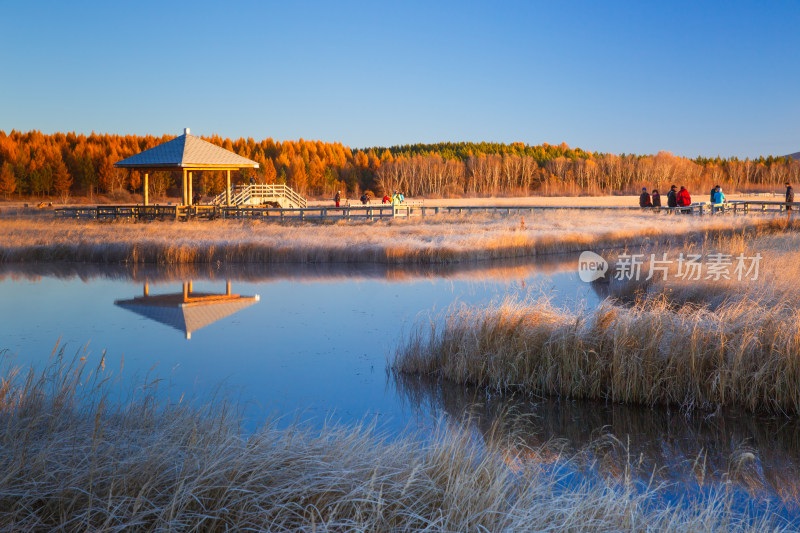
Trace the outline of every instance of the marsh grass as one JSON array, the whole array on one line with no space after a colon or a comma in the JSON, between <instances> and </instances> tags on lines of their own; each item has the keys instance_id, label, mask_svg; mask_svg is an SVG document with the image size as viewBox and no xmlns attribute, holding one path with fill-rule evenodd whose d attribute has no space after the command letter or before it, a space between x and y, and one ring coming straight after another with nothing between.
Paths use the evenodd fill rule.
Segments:
<instances>
[{"instance_id":1,"label":"marsh grass","mask_svg":"<svg viewBox=\"0 0 800 533\"><path fill-rule=\"evenodd\" d=\"M156 263L161 264L194 263L360 263L423 264L524 257L627 245L666 244L756 228L773 228L781 223L772 216L752 215L745 217L678 217L662 214L601 211L583 212L559 210L538 213L534 216L508 217L484 215L440 216L421 219L380 221L374 223L344 222L329 224L309 224L244 221L129 223L5 217L0 222L0 262Z\"/></svg>"},{"instance_id":2,"label":"marsh grass","mask_svg":"<svg viewBox=\"0 0 800 533\"><path fill-rule=\"evenodd\" d=\"M646 303L623 308L606 301L595 310L575 312L553 307L546 301L507 301L485 308L454 307L444 314L418 326L408 340L399 347L393 365L397 372L426 375L489 388L498 392L522 391L532 393L649 405L665 405L709 409L731 405L753 412L800 414L800 316L794 308L776 305L771 307L753 306L746 301L723 305L713 311L688 305L677 310L666 301L650 298Z\"/></svg>"},{"instance_id":3,"label":"marsh grass","mask_svg":"<svg viewBox=\"0 0 800 533\"><path fill-rule=\"evenodd\" d=\"M623 303L629 304L638 302L646 306L648 300L665 300L670 302L676 309L687 304L714 310L726 304L745 304L752 307L783 307L789 309L800 305L800 234L794 231L780 231L735 232L727 235L717 235L710 239L700 242L692 242L658 251L657 258L666 251L668 258L675 259L679 253L698 254L704 257L717 253L734 258L739 254L749 257L760 255L757 279L747 276L740 280L732 273L729 279L707 279L705 275L696 280L679 277L675 262L665 278L659 274L649 281L630 280L622 282L613 279L604 287L597 287L607 294ZM645 261L641 272L648 273L649 261Z\"/></svg>"},{"instance_id":4,"label":"marsh grass","mask_svg":"<svg viewBox=\"0 0 800 533\"><path fill-rule=\"evenodd\" d=\"M101 367L89 369L83 361L67 362L59 352L43 371L5 372L0 391L0 529L7 531L218 531L225 530L248 531L511 531L534 530L583 531L787 531L769 511L751 517L736 513L724 491L693 502L666 503L657 497L657 487L640 489L626 483L568 481L535 461L520 461L503 449L479 445L465 432L442 432L427 441L405 436L390 440L370 426L335 426L314 430L297 425L282 429L270 424L253 434L243 434L236 410L227 404L203 406L192 402L162 400L148 381L120 401L109 392L113 381Z\"/></svg>"}]
</instances>

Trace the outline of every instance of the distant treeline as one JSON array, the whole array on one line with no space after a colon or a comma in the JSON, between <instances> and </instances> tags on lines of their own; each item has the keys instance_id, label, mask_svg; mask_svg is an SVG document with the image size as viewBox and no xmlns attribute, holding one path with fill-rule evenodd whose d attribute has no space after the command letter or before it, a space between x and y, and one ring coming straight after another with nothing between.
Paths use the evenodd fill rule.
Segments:
<instances>
[{"instance_id":1,"label":"distant treeline","mask_svg":"<svg viewBox=\"0 0 800 533\"><path fill-rule=\"evenodd\" d=\"M448 143L377 147L354 150L341 144L317 141L234 140L213 136L204 139L260 163L260 169L239 172L234 180L249 180L250 176L263 183L287 183L302 194L312 196L330 196L338 189L352 196L368 190L378 194L400 188L407 196L438 196L560 194L599 194L617 192L634 192L642 186L664 189L673 183L702 191L717 183L729 190L748 190L778 187L786 181L798 182L800 177L800 161L782 157L761 157L756 159L682 158L666 152L650 155L592 153L565 145L528 145L521 143ZM0 194L67 198L73 195L105 194L114 197L141 192L142 178L139 172L113 168L113 163L169 140L171 136L133 136L63 133L47 135L34 131L24 133L11 130L10 134L0 131ZM195 186L203 195L213 195L223 191L224 178L221 172L200 172ZM150 179L151 195L156 199L174 190L177 175L159 171Z\"/></svg>"}]
</instances>

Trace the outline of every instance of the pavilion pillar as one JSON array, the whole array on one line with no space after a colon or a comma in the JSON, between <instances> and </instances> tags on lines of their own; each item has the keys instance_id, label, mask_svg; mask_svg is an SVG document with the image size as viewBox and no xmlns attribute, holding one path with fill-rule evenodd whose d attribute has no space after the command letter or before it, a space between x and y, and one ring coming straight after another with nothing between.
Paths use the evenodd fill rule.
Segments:
<instances>
[{"instance_id":1,"label":"pavilion pillar","mask_svg":"<svg viewBox=\"0 0 800 533\"><path fill-rule=\"evenodd\" d=\"M186 205L187 204L186 197L187 196L186 191L187 191L186 186L186 182L187 172L184 168L183 172L182 185L182 205Z\"/></svg>"},{"instance_id":2,"label":"pavilion pillar","mask_svg":"<svg viewBox=\"0 0 800 533\"><path fill-rule=\"evenodd\" d=\"M192 181L192 176L193 178L192 171L188 172L188 182L187 180L188 188L188 192L187 197L188 201L187 204L191 206L193 202Z\"/></svg>"},{"instance_id":3,"label":"pavilion pillar","mask_svg":"<svg viewBox=\"0 0 800 533\"><path fill-rule=\"evenodd\" d=\"M230 170L227 170L226 173L226 205L229 206L231 205L231 201L230 186L231 188L230 179Z\"/></svg>"},{"instance_id":4,"label":"pavilion pillar","mask_svg":"<svg viewBox=\"0 0 800 533\"><path fill-rule=\"evenodd\" d=\"M193 292L193 284L192 280L189 280L188 283L188 293L190 296Z\"/></svg>"},{"instance_id":5,"label":"pavilion pillar","mask_svg":"<svg viewBox=\"0 0 800 533\"><path fill-rule=\"evenodd\" d=\"M231 282L232 281L228 280L226 282L226 295L230 296L231 294Z\"/></svg>"},{"instance_id":6,"label":"pavilion pillar","mask_svg":"<svg viewBox=\"0 0 800 533\"><path fill-rule=\"evenodd\" d=\"M185 303L188 299L188 285L185 281L183 284L183 300Z\"/></svg>"},{"instance_id":7,"label":"pavilion pillar","mask_svg":"<svg viewBox=\"0 0 800 533\"><path fill-rule=\"evenodd\" d=\"M149 173L145 172L144 175L143 196L143 202L144 206L147 206L149 202L148 201L149 187L148 183Z\"/></svg>"},{"instance_id":8,"label":"pavilion pillar","mask_svg":"<svg viewBox=\"0 0 800 533\"><path fill-rule=\"evenodd\" d=\"M148 297L149 295L149 283L146 281L145 280L143 291L143 295L144 297Z\"/></svg>"}]
</instances>

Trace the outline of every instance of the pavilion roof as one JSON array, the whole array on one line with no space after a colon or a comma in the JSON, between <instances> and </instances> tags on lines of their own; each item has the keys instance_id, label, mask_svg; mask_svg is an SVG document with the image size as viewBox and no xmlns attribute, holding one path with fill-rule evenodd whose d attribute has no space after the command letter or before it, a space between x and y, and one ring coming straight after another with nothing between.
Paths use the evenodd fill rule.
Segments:
<instances>
[{"instance_id":1,"label":"pavilion roof","mask_svg":"<svg viewBox=\"0 0 800 533\"><path fill-rule=\"evenodd\" d=\"M121 168L205 168L211 167L226 168L258 168L260 164L190 134L187 127L184 134L176 138L118 162L113 166Z\"/></svg>"}]
</instances>

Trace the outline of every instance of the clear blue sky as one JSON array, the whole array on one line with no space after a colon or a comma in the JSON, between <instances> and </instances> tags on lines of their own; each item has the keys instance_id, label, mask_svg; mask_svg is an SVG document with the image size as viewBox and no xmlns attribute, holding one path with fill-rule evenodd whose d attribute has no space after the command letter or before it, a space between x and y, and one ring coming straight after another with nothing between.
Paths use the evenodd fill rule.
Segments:
<instances>
[{"instance_id":1,"label":"clear blue sky","mask_svg":"<svg viewBox=\"0 0 800 533\"><path fill-rule=\"evenodd\" d=\"M0 0L0 129L178 135L186 125L196 134L242 137L338 141L353 147L442 141L561 142L603 152L653 153L665 149L680 155L752 156L800 151L800 2L385 2L71 2L42 3Z\"/></svg>"}]
</instances>

